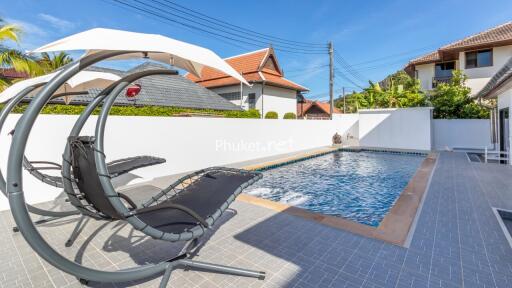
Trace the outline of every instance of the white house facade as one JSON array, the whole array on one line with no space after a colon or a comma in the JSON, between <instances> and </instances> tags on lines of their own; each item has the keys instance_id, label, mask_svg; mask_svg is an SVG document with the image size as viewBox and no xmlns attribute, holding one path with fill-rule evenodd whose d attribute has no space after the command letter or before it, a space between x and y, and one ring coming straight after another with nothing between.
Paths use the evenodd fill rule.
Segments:
<instances>
[{"instance_id":1,"label":"white house facade","mask_svg":"<svg viewBox=\"0 0 512 288\"><path fill-rule=\"evenodd\" d=\"M268 112L273 111L277 113L279 118L283 118L286 113L296 113L297 93L308 91L308 89L285 78L276 58L275 54L272 48L268 48L223 59L243 76L252 86L243 85L234 78L222 74L216 71L205 69L202 74L201 79L190 74L185 75L187 78L209 89L235 104L246 110L251 109L259 110L262 117Z\"/></svg>"},{"instance_id":2,"label":"white house facade","mask_svg":"<svg viewBox=\"0 0 512 288\"><path fill-rule=\"evenodd\" d=\"M433 52L410 61L405 69L408 74L420 80L422 91L428 91L434 89L438 83L446 82L450 80L453 70L458 69L468 77L466 85L471 88L472 95L477 95L489 81L503 66L512 55L512 22L506 23L444 46Z\"/></svg>"}]
</instances>

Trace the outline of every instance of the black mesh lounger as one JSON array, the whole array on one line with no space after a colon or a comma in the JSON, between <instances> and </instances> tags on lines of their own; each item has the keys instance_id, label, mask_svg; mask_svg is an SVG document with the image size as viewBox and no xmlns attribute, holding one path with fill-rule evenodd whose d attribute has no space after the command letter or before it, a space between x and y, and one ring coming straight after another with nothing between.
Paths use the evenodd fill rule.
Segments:
<instances>
[{"instance_id":1,"label":"black mesh lounger","mask_svg":"<svg viewBox=\"0 0 512 288\"><path fill-rule=\"evenodd\" d=\"M125 219L129 217L137 217L147 225L160 231L164 234L172 234L179 235L175 241L179 241L194 228L200 228L194 238L201 236L205 228L211 227L228 206L242 190L262 177L261 173L232 168L218 167L209 168L198 171L181 178L155 196L148 195L149 201L139 206L126 195L119 193L119 197L127 203L130 209L128 214L122 215L113 207L105 193L100 182L100 177L112 177L108 175L99 175L96 169L96 164L94 156L94 137L85 136L70 137L69 142L71 149L73 174L76 181L77 188L75 197L82 200L83 205L76 207L82 210L91 210L107 219Z\"/></svg>"},{"instance_id":2,"label":"black mesh lounger","mask_svg":"<svg viewBox=\"0 0 512 288\"><path fill-rule=\"evenodd\" d=\"M114 178L130 172L137 169L161 164L166 162L166 160L162 158L150 156L135 156L116 160L108 163L107 164L110 176ZM48 161L31 161L24 157L23 162L23 167L34 177L45 183L59 188L63 188L62 177L60 176L52 175L44 173L41 171L48 170L62 171L62 167L60 164Z\"/></svg>"}]
</instances>

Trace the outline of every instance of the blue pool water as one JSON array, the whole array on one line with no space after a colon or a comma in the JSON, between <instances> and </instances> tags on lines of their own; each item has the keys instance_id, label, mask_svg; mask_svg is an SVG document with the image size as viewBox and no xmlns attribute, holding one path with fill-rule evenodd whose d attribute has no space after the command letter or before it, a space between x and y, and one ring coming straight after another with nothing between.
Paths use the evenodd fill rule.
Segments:
<instances>
[{"instance_id":1,"label":"blue pool water","mask_svg":"<svg viewBox=\"0 0 512 288\"><path fill-rule=\"evenodd\" d=\"M425 157L420 155L402 154L395 154L380 152L349 152L341 151L263 171L264 177L253 185L246 189L244 193L306 209L311 211L350 219L366 225L377 226L387 213L419 167Z\"/></svg>"}]
</instances>

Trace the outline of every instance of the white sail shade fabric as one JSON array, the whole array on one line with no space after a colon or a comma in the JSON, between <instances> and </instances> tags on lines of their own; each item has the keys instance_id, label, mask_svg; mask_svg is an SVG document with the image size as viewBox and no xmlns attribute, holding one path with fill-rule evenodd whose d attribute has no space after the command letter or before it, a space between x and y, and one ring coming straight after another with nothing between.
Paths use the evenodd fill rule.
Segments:
<instances>
[{"instance_id":1,"label":"white sail shade fabric","mask_svg":"<svg viewBox=\"0 0 512 288\"><path fill-rule=\"evenodd\" d=\"M251 85L235 70L215 53L208 49L160 35L132 32L120 30L101 28L96 28L78 33L50 43L34 50L30 53L81 50L87 51L84 56L96 53L100 51L134 51L134 53L130 53L111 58L112 59L131 59L144 57L175 66L184 69L200 78L203 67L207 66L230 76L249 86Z\"/></svg>"},{"instance_id":2,"label":"white sail shade fabric","mask_svg":"<svg viewBox=\"0 0 512 288\"><path fill-rule=\"evenodd\" d=\"M97 88L101 89L122 78L121 77L112 73L92 71L81 71L70 79L55 92L55 94L87 91L88 89ZM0 94L0 103L6 102L23 90L28 87L48 82L61 71L56 71L49 74L17 82L6 89ZM33 93L35 93L41 88L37 88ZM69 101L71 96L67 96L66 96Z\"/></svg>"}]
</instances>

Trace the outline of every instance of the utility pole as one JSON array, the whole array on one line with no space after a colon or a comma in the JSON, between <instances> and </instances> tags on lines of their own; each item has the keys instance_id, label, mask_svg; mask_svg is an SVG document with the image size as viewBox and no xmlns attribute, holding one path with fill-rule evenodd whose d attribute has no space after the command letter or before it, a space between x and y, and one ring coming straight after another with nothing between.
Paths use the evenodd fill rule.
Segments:
<instances>
[{"instance_id":1,"label":"utility pole","mask_svg":"<svg viewBox=\"0 0 512 288\"><path fill-rule=\"evenodd\" d=\"M346 105L345 92L345 88L343 85L342 89L343 101L343 112L345 115L346 111Z\"/></svg>"},{"instance_id":2,"label":"utility pole","mask_svg":"<svg viewBox=\"0 0 512 288\"><path fill-rule=\"evenodd\" d=\"M333 55L333 45L330 41L328 45L329 49L329 64L330 68L329 83L329 92L330 102L329 100L330 106L330 117L331 121L333 119L334 105L334 99L333 95L334 91L333 92L334 80L334 74Z\"/></svg>"}]
</instances>

